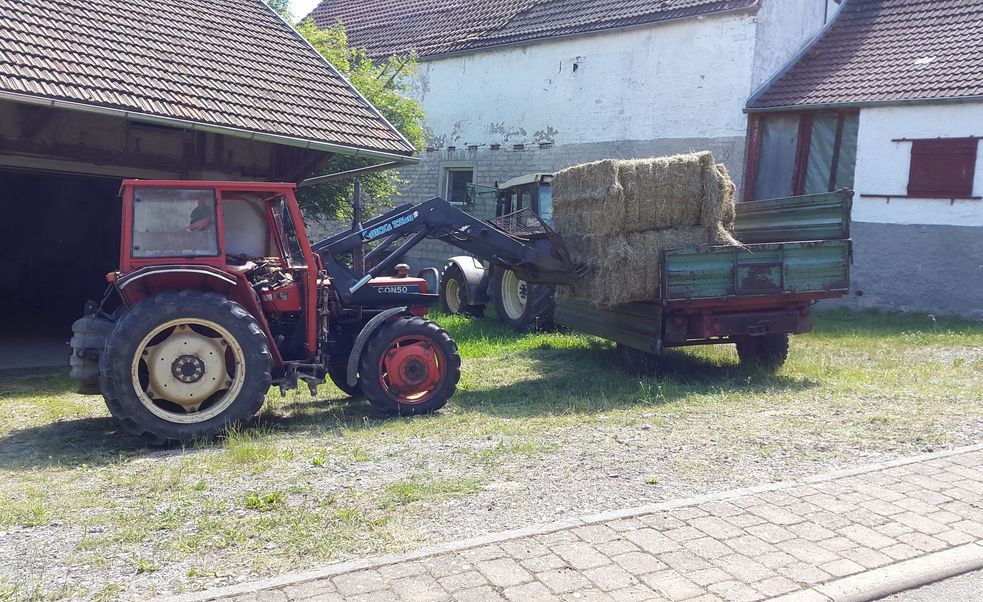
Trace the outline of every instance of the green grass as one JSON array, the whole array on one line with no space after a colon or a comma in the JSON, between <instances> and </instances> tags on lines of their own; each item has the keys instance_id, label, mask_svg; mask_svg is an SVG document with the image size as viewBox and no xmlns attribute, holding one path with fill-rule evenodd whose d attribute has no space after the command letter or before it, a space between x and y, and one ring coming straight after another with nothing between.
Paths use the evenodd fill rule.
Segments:
<instances>
[{"instance_id":1,"label":"green grass","mask_svg":"<svg viewBox=\"0 0 983 602\"><path fill-rule=\"evenodd\" d=\"M741 369L731 345L667 352L656 378L634 378L619 371L611 344L593 337L562 333L513 334L491 320L437 316L457 341L464 359L458 392L444 411L432 416L379 420L363 400L351 400L327 385L316 399L295 391L283 399L273 390L256 422L219 439L172 449L150 449L119 433L99 397L78 396L63 370L0 374L0 521L0 530L27 528L48 534L40 540L73 542L43 574L64 575L71 567L98 575L109 567L124 567L134 578L121 585L108 576L101 587L79 592L56 580L23 585L16 568L0 567L0 600L75 597L113 599L140 580L181 581L192 590L225 575L264 574L415 546L426 540L419 521L437 520L448 504L466 504L477 496L509 496L507 484L569 457L602 458L621 436L640 436L632 446L652 459L630 482L654 495L728 487L885 457L980 441L983 425L983 324L932 316L836 311L816 313L816 332L793 338L790 361L775 375ZM43 550L24 549L24 556L43 555Z\"/></svg>"}]
</instances>

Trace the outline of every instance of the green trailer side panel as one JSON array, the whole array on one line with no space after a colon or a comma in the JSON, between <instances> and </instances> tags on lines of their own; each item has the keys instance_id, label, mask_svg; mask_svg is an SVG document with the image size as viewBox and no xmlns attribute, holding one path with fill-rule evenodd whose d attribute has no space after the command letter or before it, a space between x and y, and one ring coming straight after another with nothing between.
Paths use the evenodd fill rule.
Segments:
<instances>
[{"instance_id":1,"label":"green trailer side panel","mask_svg":"<svg viewBox=\"0 0 983 602\"><path fill-rule=\"evenodd\" d=\"M606 308L598 308L568 300L558 300L555 315L556 321L572 329L624 344L634 348L654 353L661 353L662 306L657 303L637 303L620 306L616 309Z\"/></svg>"},{"instance_id":2,"label":"green trailer side panel","mask_svg":"<svg viewBox=\"0 0 983 602\"><path fill-rule=\"evenodd\" d=\"M698 299L717 299L800 293L846 293L849 287L850 241L846 240L821 241L759 244L736 247L723 246L670 250L665 252L663 280L664 301L676 301Z\"/></svg>"},{"instance_id":3,"label":"green trailer side panel","mask_svg":"<svg viewBox=\"0 0 983 602\"><path fill-rule=\"evenodd\" d=\"M808 195L788 198L738 203L736 208L735 237L745 244L795 241L840 240L850 238L850 215L853 191L843 190L837 192Z\"/></svg>"}]
</instances>

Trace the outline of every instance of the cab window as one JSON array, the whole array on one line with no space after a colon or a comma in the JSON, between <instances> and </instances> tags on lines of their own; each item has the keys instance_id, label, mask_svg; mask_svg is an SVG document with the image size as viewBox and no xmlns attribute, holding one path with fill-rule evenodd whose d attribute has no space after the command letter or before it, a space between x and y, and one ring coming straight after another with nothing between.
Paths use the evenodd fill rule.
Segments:
<instances>
[{"instance_id":1,"label":"cab window","mask_svg":"<svg viewBox=\"0 0 983 602\"><path fill-rule=\"evenodd\" d=\"M134 191L132 257L138 258L215 256L219 255L215 194L213 190L205 189L138 188Z\"/></svg>"},{"instance_id":2,"label":"cab window","mask_svg":"<svg viewBox=\"0 0 983 602\"><path fill-rule=\"evenodd\" d=\"M294 221L288 207L286 198L281 195L273 199L271 205L274 221L285 256L289 267L307 267L306 261Z\"/></svg>"}]
</instances>

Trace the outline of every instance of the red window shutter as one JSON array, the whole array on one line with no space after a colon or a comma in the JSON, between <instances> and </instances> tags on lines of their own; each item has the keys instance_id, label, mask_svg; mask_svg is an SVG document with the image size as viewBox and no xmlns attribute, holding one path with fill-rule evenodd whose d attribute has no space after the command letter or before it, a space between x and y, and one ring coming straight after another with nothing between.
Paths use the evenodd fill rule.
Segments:
<instances>
[{"instance_id":1,"label":"red window shutter","mask_svg":"<svg viewBox=\"0 0 983 602\"><path fill-rule=\"evenodd\" d=\"M964 198L972 196L977 155L978 138L952 138L950 139L913 140L909 178L908 196L927 198Z\"/></svg>"}]
</instances>

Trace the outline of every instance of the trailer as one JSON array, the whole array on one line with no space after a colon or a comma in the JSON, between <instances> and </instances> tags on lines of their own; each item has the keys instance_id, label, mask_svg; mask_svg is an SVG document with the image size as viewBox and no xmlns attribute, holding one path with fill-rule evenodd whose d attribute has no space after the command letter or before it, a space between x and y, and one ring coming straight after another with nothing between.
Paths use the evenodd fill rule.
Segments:
<instances>
[{"instance_id":1,"label":"trailer","mask_svg":"<svg viewBox=\"0 0 983 602\"><path fill-rule=\"evenodd\" d=\"M662 255L661 298L612 308L597 308L562 300L558 302L555 317L559 324L616 342L620 361L630 372L649 373L654 370L658 356L668 348L712 344L735 344L742 363L755 364L774 371L787 359L789 335L805 333L812 329L810 311L818 301L848 295L852 249L850 234L851 190L737 204L735 236L743 246L715 246L665 250Z\"/></svg>"},{"instance_id":2,"label":"trailer","mask_svg":"<svg viewBox=\"0 0 983 602\"><path fill-rule=\"evenodd\" d=\"M659 357L667 348L714 344L735 344L742 363L753 364L774 371L787 359L789 335L811 331L810 311L818 301L845 296L849 291L852 244L849 231L853 191L841 190L835 192L739 203L734 234L742 246L711 246L665 250L660 258L662 278L659 298L615 307L597 307L558 298L550 316L557 324L615 342L622 365L632 373L652 373ZM466 258L454 258L458 264Z\"/></svg>"}]
</instances>

